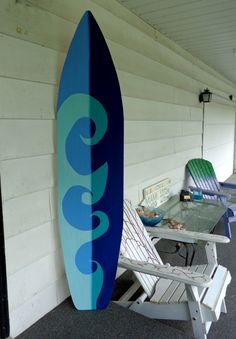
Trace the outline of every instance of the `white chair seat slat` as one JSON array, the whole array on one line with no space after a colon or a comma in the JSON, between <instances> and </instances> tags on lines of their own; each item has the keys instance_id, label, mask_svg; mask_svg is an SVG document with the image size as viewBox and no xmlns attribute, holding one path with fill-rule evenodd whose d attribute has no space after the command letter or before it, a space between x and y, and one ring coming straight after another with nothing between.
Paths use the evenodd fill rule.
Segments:
<instances>
[{"instance_id":1,"label":"white chair seat slat","mask_svg":"<svg viewBox=\"0 0 236 339\"><path fill-rule=\"evenodd\" d=\"M187 301L187 296L184 284L174 281L170 282L172 281L164 279L159 279L157 283L156 282L155 292L151 298L151 302L158 303L168 303L173 304L178 303L182 303ZM211 275L214 270L215 266L216 265L194 265L190 267L186 267L186 269L196 272L207 274ZM204 288L199 288L200 296L201 297L205 290Z\"/></svg>"},{"instance_id":2,"label":"white chair seat slat","mask_svg":"<svg viewBox=\"0 0 236 339\"><path fill-rule=\"evenodd\" d=\"M204 272L201 272L211 277L213 276L216 269L216 264L208 264L205 269ZM200 299L201 299L205 290L205 288L200 288L199 286L198 291L199 291L199 295Z\"/></svg>"},{"instance_id":3,"label":"white chair seat slat","mask_svg":"<svg viewBox=\"0 0 236 339\"><path fill-rule=\"evenodd\" d=\"M176 281L171 281L173 282L169 285L169 289L168 287L165 292L162 296L159 301L159 303L163 303L164 304L169 303L169 299L170 300L172 296L178 288L180 284L180 283Z\"/></svg>"},{"instance_id":4,"label":"white chair seat slat","mask_svg":"<svg viewBox=\"0 0 236 339\"><path fill-rule=\"evenodd\" d=\"M150 301L156 303L158 302L159 303L160 301L166 293L166 292L170 287L173 283L173 280L168 279L164 279L162 278L158 280L156 284L155 291Z\"/></svg>"},{"instance_id":5,"label":"white chair seat slat","mask_svg":"<svg viewBox=\"0 0 236 339\"><path fill-rule=\"evenodd\" d=\"M174 281L171 283L165 279L159 279L155 287L155 291L151 299L151 302L158 303L165 303L165 300L169 303L170 298L175 294L177 293L180 297L184 291L184 284ZM189 268L191 267L186 267L187 270L191 269ZM178 290L180 286L182 290Z\"/></svg>"},{"instance_id":6,"label":"white chair seat slat","mask_svg":"<svg viewBox=\"0 0 236 339\"><path fill-rule=\"evenodd\" d=\"M207 266L209 265L206 264L204 265L193 265L192 267L194 272L203 273L207 270ZM184 287L184 292L179 300L179 302L186 302L187 300L187 296L185 288ZM199 298L201 298L201 295L204 293L205 289L206 288L200 288L199 286L198 290L199 294Z\"/></svg>"},{"instance_id":7,"label":"white chair seat slat","mask_svg":"<svg viewBox=\"0 0 236 339\"><path fill-rule=\"evenodd\" d=\"M169 300L170 305L171 304L180 303L180 301L179 301L184 293L185 293L185 284L181 283L180 283L178 287L173 294ZM196 265L190 267L186 267L187 270L193 271L193 272L197 270L198 266ZM184 302L183 300L182 302Z\"/></svg>"}]
</instances>

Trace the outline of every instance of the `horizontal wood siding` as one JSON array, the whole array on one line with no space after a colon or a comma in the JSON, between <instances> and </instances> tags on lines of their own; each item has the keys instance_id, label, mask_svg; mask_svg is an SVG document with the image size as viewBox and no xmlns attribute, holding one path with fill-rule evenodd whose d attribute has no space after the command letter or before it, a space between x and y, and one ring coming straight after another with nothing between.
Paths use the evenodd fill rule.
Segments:
<instances>
[{"instance_id":1,"label":"horizontal wood siding","mask_svg":"<svg viewBox=\"0 0 236 339\"><path fill-rule=\"evenodd\" d=\"M66 52L77 24L85 9L90 9L96 18L105 36L116 66L122 92L125 120L125 195L137 204L141 199L143 187L168 177L171 179L171 193L177 193L184 184L186 162L192 158L201 156L202 126L202 106L198 101L198 93L207 86L221 94L228 92L236 93L231 83L154 30L113 0L68 0L65 5L65 0L0 0L0 103L0 165L2 184L4 223L5 231L11 329L11 336L15 337L66 298L69 292L66 282L61 254L57 223L56 200L56 180L55 111L59 78ZM216 167L223 171L223 163L229 173L232 169L232 135L235 129L231 127L234 109L225 107L227 119L222 118L220 110L206 112L206 139L211 147L205 149L211 159L219 161ZM224 124L224 133L221 138L215 138L215 131L219 129L220 123ZM214 154L214 142L223 151Z\"/></svg>"},{"instance_id":2,"label":"horizontal wood siding","mask_svg":"<svg viewBox=\"0 0 236 339\"><path fill-rule=\"evenodd\" d=\"M220 181L224 181L231 175L233 171L234 161L234 150L235 146L234 142L235 134L235 109L236 108L222 104L213 103L209 104L205 104L205 121L204 146L203 153L204 157L212 162L214 166L217 176Z\"/></svg>"}]
</instances>

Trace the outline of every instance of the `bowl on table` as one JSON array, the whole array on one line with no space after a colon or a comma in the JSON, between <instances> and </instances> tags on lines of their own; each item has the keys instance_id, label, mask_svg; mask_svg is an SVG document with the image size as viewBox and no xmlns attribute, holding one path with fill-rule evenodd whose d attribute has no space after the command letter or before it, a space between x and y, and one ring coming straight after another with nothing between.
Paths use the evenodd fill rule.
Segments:
<instances>
[{"instance_id":1,"label":"bowl on table","mask_svg":"<svg viewBox=\"0 0 236 339\"><path fill-rule=\"evenodd\" d=\"M164 213L156 208L152 209L141 207L139 207L136 209L142 222L144 225L145 226L152 227L157 225L164 217Z\"/></svg>"}]
</instances>

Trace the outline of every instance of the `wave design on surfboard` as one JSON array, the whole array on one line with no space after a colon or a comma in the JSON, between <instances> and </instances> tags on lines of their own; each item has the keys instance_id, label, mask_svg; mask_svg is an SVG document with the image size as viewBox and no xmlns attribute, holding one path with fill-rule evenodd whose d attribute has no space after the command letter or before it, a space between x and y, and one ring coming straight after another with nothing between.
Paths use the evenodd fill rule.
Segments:
<instances>
[{"instance_id":1,"label":"wave design on surfboard","mask_svg":"<svg viewBox=\"0 0 236 339\"><path fill-rule=\"evenodd\" d=\"M91 275L91 282L94 286L91 289L88 283L89 289L86 294L84 289L84 300L76 301L76 305L81 309L96 308L97 298L103 282L103 271L99 262L94 260L91 262L93 244L90 239L94 240L106 232L109 226L109 220L107 215L102 211L92 211L92 205L99 201L103 195L107 183L108 169L108 165L106 159L101 160L101 166L91 174L91 147L97 144L104 135L107 129L107 115L101 104L92 97L85 94L76 94L69 97L62 105L58 113L58 118L59 122L58 126L60 137L58 148L64 150L64 155L59 158L65 160L58 166L64 166L70 180L66 181L60 195L62 198L62 217L69 227L72 227L78 230L86 231L89 239L85 244L80 244L79 249L77 244L68 243L68 248L64 249L66 253L71 253L68 259L73 255L75 258L75 263L79 271L76 278L77 283L83 280L81 275ZM64 114L67 118L67 122L65 126L65 121L62 117ZM94 131L93 136L91 125L94 124ZM90 185L92 180L98 185ZM94 287L95 285L97 291L97 296L94 292ZM94 295L88 295L92 290ZM88 282L88 276L85 280ZM93 191L89 190L93 187Z\"/></svg>"}]
</instances>

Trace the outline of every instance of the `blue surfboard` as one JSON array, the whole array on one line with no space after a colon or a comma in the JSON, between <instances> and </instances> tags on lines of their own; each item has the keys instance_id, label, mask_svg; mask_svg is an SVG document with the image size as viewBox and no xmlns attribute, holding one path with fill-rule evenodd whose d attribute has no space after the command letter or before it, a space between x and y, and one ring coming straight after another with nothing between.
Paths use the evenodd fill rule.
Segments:
<instances>
[{"instance_id":1,"label":"blue surfboard","mask_svg":"<svg viewBox=\"0 0 236 339\"><path fill-rule=\"evenodd\" d=\"M123 112L119 83L113 62L104 38L91 12L86 12L80 21L70 45L61 76L58 95L57 120L57 141L58 203L58 215L62 248L66 273L70 291L75 307L80 310L104 309L110 301L116 273L122 231L123 215Z\"/></svg>"}]
</instances>

